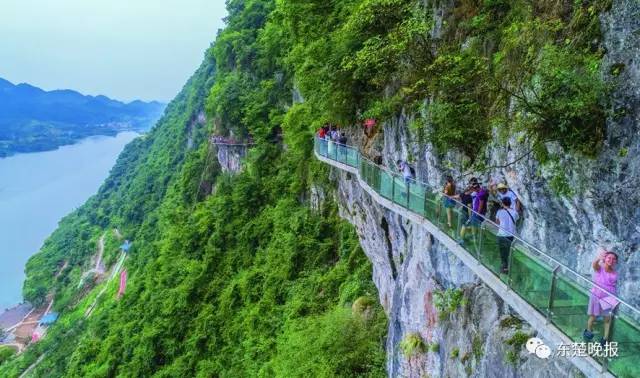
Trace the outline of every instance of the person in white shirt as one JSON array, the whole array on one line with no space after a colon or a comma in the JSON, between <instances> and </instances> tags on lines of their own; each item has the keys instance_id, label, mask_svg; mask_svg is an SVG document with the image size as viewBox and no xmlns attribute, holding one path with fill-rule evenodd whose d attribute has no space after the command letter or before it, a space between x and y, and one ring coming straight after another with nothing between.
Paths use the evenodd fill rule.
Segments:
<instances>
[{"instance_id":1,"label":"person in white shirt","mask_svg":"<svg viewBox=\"0 0 640 378\"><path fill-rule=\"evenodd\" d=\"M517 194L504 183L499 183L497 186L497 194L496 192L497 197L500 201L504 198L510 198L511 205L510 206L511 209L519 213L521 212L521 203L519 199Z\"/></svg>"},{"instance_id":2,"label":"person in white shirt","mask_svg":"<svg viewBox=\"0 0 640 378\"><path fill-rule=\"evenodd\" d=\"M501 269L502 273L507 274L509 265L508 264L511 247L516 231L516 223L519 216L517 211L512 208L511 198L507 196L504 196L501 201L502 208L497 211L496 216L496 223L498 224L499 228L497 235L497 239L501 260Z\"/></svg>"},{"instance_id":3,"label":"person in white shirt","mask_svg":"<svg viewBox=\"0 0 640 378\"><path fill-rule=\"evenodd\" d=\"M402 160L399 160L395 163L397 163L398 170L401 172L404 178L406 184L408 184L414 179L412 171L410 166L406 161Z\"/></svg>"}]
</instances>

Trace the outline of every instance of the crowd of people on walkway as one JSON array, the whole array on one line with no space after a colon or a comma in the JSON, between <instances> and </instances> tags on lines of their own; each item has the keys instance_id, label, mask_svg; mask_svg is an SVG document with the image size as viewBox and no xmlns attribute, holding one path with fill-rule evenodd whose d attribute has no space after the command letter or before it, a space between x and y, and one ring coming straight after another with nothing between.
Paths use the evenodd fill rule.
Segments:
<instances>
[{"instance_id":1,"label":"crowd of people on walkway","mask_svg":"<svg viewBox=\"0 0 640 378\"><path fill-rule=\"evenodd\" d=\"M345 133L341 131L340 126L332 123L325 123L317 132L317 136L321 139L345 145L348 141ZM362 121L362 129L365 136L370 137L373 135L377 122L374 118L367 118Z\"/></svg>"},{"instance_id":2,"label":"crowd of people on walkway","mask_svg":"<svg viewBox=\"0 0 640 378\"><path fill-rule=\"evenodd\" d=\"M446 212L447 227L453 228L453 211L458 201L463 205L460 218L461 228L458 243L463 245L467 242L466 237L471 233L476 241L479 236L479 228L487 218L498 226L498 231L496 235L501 264L500 273L509 274L509 262L512 245L519 228L522 223L524 208L519 196L505 181L497 183L491 179L486 187L477 177L472 177L465 188L458 192L456 183L452 176L448 175L445 180L442 192L442 207ZM619 303L615 296L618 278L616 268L618 257L614 252L602 249L592 264L594 286L591 291L587 312L588 317L587 326L583 333L583 337L586 342L591 342L594 337L593 326L597 318L603 319L603 332L598 342L602 346L609 341L612 314ZM406 184L415 183L415 171L406 160L397 160L396 165Z\"/></svg>"},{"instance_id":3,"label":"crowd of people on walkway","mask_svg":"<svg viewBox=\"0 0 640 378\"><path fill-rule=\"evenodd\" d=\"M523 205L517 193L504 182L496 183L491 179L487 188L475 177L471 178L465 188L458 192L457 184L452 176L448 175L445 179L445 183L442 192L442 206L445 210L447 227L453 228L453 212L457 202L463 204L460 221L461 227L460 236L458 240L459 244L464 245L468 235L478 236L479 228L487 218L498 225L497 242L499 246L503 273L508 273L508 263L511 246L518 227L521 223L523 212ZM396 160L396 168L404 179L405 184L417 183L415 170L406 160Z\"/></svg>"},{"instance_id":4,"label":"crowd of people on walkway","mask_svg":"<svg viewBox=\"0 0 640 378\"><path fill-rule=\"evenodd\" d=\"M453 200L458 200L465 206L462 211L461 230L458 242L463 246L466 242L466 237L470 232L474 237L478 235L479 228L487 218L498 226L497 239L501 260L501 273L508 273L508 263L511 246L518 227L521 223L523 212L523 207L518 195L513 189L509 188L507 184L503 182L496 184L492 179L486 187L475 177L471 178L466 188L456 195L456 187L452 177L448 176L443 189L444 206L447 212L447 226L452 227L453 210L454 205Z\"/></svg>"},{"instance_id":5,"label":"crowd of people on walkway","mask_svg":"<svg viewBox=\"0 0 640 378\"><path fill-rule=\"evenodd\" d=\"M346 133L340 130L338 125L327 123L320 128L317 132L317 136L321 139L327 141L327 143L321 145L321 153L326 156L335 157L338 155L342 156L346 155L346 145L348 141Z\"/></svg>"},{"instance_id":6,"label":"crowd of people on walkway","mask_svg":"<svg viewBox=\"0 0 640 378\"><path fill-rule=\"evenodd\" d=\"M320 128L317 133L318 137L325 140L344 145L348 142L345 132L342 132L338 126L334 124L327 123Z\"/></svg>"}]
</instances>

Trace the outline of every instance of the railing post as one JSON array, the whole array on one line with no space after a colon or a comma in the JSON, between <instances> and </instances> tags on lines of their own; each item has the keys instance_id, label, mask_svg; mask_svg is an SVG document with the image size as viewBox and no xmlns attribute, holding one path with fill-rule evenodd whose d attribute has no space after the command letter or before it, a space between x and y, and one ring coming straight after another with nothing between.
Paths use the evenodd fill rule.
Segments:
<instances>
[{"instance_id":1,"label":"railing post","mask_svg":"<svg viewBox=\"0 0 640 378\"><path fill-rule=\"evenodd\" d=\"M477 251L478 259L480 262L481 260L481 255L482 251L483 241L484 238L482 236L485 229L485 227L484 222L483 222L480 227L474 227L476 230L476 235L474 235L475 243ZM473 217L474 213L472 213ZM479 237L479 242L478 240Z\"/></svg>"},{"instance_id":2,"label":"railing post","mask_svg":"<svg viewBox=\"0 0 640 378\"><path fill-rule=\"evenodd\" d=\"M616 306L611 312L611 317L609 327L608 338L605 342L610 342L612 339L614 328L615 321L617 314L618 306ZM608 369L609 356L605 354L602 364L602 373L605 373Z\"/></svg>"},{"instance_id":3,"label":"railing post","mask_svg":"<svg viewBox=\"0 0 640 378\"><path fill-rule=\"evenodd\" d=\"M428 218L428 193L426 189L425 190L424 199L424 203L423 203L425 218L429 219Z\"/></svg>"},{"instance_id":4,"label":"railing post","mask_svg":"<svg viewBox=\"0 0 640 378\"><path fill-rule=\"evenodd\" d=\"M512 284L513 284L512 277L512 266L514 250L513 246L514 240L511 240L511 243L509 247L509 252L507 266L507 291L511 290ZM500 248L499 245L498 248Z\"/></svg>"},{"instance_id":5,"label":"railing post","mask_svg":"<svg viewBox=\"0 0 640 378\"><path fill-rule=\"evenodd\" d=\"M461 210L460 208L457 215L457 224L455 236L456 238L460 238L461 237L462 217L462 211L466 211L466 209L464 206Z\"/></svg>"},{"instance_id":6,"label":"railing post","mask_svg":"<svg viewBox=\"0 0 640 378\"><path fill-rule=\"evenodd\" d=\"M406 208L409 209L410 191L411 180L407 180L406 185Z\"/></svg>"},{"instance_id":7,"label":"railing post","mask_svg":"<svg viewBox=\"0 0 640 378\"><path fill-rule=\"evenodd\" d=\"M392 186L391 201L393 204L395 201L395 187L396 185L395 180L395 176L393 175L391 175Z\"/></svg>"},{"instance_id":8,"label":"railing post","mask_svg":"<svg viewBox=\"0 0 640 378\"><path fill-rule=\"evenodd\" d=\"M560 267L561 266L558 266L553 270L551 280L549 299L548 302L546 320L546 324L549 324L553 315L553 311L552 311L554 303L554 299L555 295L557 279L557 272L559 271Z\"/></svg>"}]
</instances>

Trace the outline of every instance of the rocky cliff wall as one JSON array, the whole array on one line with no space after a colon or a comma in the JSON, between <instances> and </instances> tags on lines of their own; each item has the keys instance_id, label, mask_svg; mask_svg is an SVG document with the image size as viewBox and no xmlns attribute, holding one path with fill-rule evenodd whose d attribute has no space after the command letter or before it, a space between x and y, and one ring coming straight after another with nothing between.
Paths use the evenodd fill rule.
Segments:
<instances>
[{"instance_id":1,"label":"rocky cliff wall","mask_svg":"<svg viewBox=\"0 0 640 378\"><path fill-rule=\"evenodd\" d=\"M494 144L486 147L487 170L480 172L464 172L454 169L463 158L454 154L438 155L430 145L421 144L408 127L410 118L402 116L384 124L383 130L372 140L365 141L359 134L350 136L366 153L382 156L385 165L392 167L397 159L413 160L419 179L439 188L446 173L465 178L478 175L485 183L490 179L505 181L518 192L526 208L522 237L586 276L590 275L589 266L598 246L614 249L620 256L620 293L627 300L638 305L640 301L636 294L640 280L638 244L640 240L640 161L637 157L640 152L640 4L633 0L615 0L610 12L602 17L607 53L603 63L603 75L618 83L613 98L612 116L608 121L605 147L596 159L586 160L566 155L554 169L565 169L572 195L559 196L551 183L553 175L549 166L542 166L528 153L529 146L520 145L513 139L504 145ZM373 278L379 290L380 300L390 319L387 343L389 375L417 377L497 376L536 377L579 375L575 368L559 359L548 362L523 354L508 344L517 332L533 334L526 324L520 325L500 299L424 230L377 205L348 173L334 172L339 187L338 196L342 215L355 225L363 247L373 264ZM447 288L462 288L466 302L449 314L439 315L433 304L434 293ZM409 358L399 351L402 340L416 332L426 343L438 346Z\"/></svg>"},{"instance_id":2,"label":"rocky cliff wall","mask_svg":"<svg viewBox=\"0 0 640 378\"><path fill-rule=\"evenodd\" d=\"M246 156L247 150L247 146L239 145L224 145L216 145L217 151L217 158L223 172L237 173L242 170L242 159Z\"/></svg>"},{"instance_id":3,"label":"rocky cliff wall","mask_svg":"<svg viewBox=\"0 0 640 378\"><path fill-rule=\"evenodd\" d=\"M379 206L359 185L357 179L348 173L333 171L339 185L338 195L341 215L355 225L363 248L373 265L373 278L379 290L379 298L389 318L387 342L389 376L424 377L484 377L499 376L522 377L548 377L579 373L568 361L556 360L551 363L523 353L519 343L517 347L507 344L517 338L516 334L532 335L536 332L513 316L501 299L485 286L452 254L422 228ZM455 310L448 312L438 311L434 298L445 289L462 289L463 299ZM409 357L401 351L402 341L414 334L418 334L425 344L425 350Z\"/></svg>"}]
</instances>

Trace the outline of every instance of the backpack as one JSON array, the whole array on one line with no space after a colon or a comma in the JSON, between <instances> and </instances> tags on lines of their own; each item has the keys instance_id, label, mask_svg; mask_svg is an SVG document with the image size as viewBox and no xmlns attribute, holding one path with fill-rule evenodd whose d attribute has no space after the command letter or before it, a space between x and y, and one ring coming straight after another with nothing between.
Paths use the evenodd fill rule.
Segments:
<instances>
[{"instance_id":1,"label":"backpack","mask_svg":"<svg viewBox=\"0 0 640 378\"><path fill-rule=\"evenodd\" d=\"M414 168L410 166L409 167L412 177L416 178L414 177L416 177L416 173L415 168Z\"/></svg>"}]
</instances>

